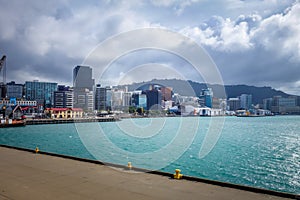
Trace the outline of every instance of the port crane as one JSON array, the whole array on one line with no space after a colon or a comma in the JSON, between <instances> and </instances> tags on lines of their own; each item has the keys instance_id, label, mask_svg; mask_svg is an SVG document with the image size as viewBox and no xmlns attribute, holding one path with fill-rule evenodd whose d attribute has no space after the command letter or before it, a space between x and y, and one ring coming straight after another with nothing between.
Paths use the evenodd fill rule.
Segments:
<instances>
[{"instance_id":1,"label":"port crane","mask_svg":"<svg viewBox=\"0 0 300 200\"><path fill-rule=\"evenodd\" d=\"M0 73L4 74L3 75L3 80L2 80L4 85L5 83L6 85L6 55L3 55L0 61Z\"/></svg>"}]
</instances>

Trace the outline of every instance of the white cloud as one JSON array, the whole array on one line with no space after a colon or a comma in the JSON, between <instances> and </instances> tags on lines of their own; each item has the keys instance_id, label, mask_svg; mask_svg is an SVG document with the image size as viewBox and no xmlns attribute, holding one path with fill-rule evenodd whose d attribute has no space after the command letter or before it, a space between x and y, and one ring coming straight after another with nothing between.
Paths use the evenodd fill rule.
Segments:
<instances>
[{"instance_id":1,"label":"white cloud","mask_svg":"<svg viewBox=\"0 0 300 200\"><path fill-rule=\"evenodd\" d=\"M203 45L211 48L217 51L225 51L234 52L247 51L257 47L262 47L267 51L271 51L277 53L278 56L286 57L290 57L290 61L295 62L300 61L300 3L296 3L282 14L275 14L264 19L259 15L255 14L247 16L243 15L239 16L235 21L229 18L225 19L219 16L213 18L200 26L194 27L188 27L181 30L182 33L194 39Z\"/></svg>"},{"instance_id":2,"label":"white cloud","mask_svg":"<svg viewBox=\"0 0 300 200\"><path fill-rule=\"evenodd\" d=\"M250 37L248 33L249 31L248 23L244 21L238 24L234 21L232 21L228 18L224 19L220 17L215 17L212 23L210 20L210 24L205 23L203 27L186 28L180 31L184 34L194 39L199 42L203 45L211 47L216 50L221 51L228 51L232 52L239 51L243 51L251 48L253 44L250 41Z\"/></svg>"},{"instance_id":3,"label":"white cloud","mask_svg":"<svg viewBox=\"0 0 300 200\"><path fill-rule=\"evenodd\" d=\"M292 7L288 9L282 14L277 14L269 17L261 22L260 26L251 33L251 36L256 43L262 45L266 50L276 52L278 56L285 57L290 57L290 62L300 62L300 3L295 3Z\"/></svg>"}]
</instances>

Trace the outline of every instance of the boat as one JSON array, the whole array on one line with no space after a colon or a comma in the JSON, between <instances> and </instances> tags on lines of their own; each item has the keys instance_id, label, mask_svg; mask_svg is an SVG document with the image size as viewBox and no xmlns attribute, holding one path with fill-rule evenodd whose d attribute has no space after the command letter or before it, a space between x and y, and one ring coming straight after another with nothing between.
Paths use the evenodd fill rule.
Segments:
<instances>
[{"instance_id":1,"label":"boat","mask_svg":"<svg viewBox=\"0 0 300 200\"><path fill-rule=\"evenodd\" d=\"M0 128L16 127L25 126L26 124L26 120L22 119L2 119L0 124Z\"/></svg>"},{"instance_id":2,"label":"boat","mask_svg":"<svg viewBox=\"0 0 300 200\"><path fill-rule=\"evenodd\" d=\"M239 117L258 117L273 116L271 112L267 110L259 109L255 109L257 110L251 110L251 112L248 110L237 110L236 112L236 116Z\"/></svg>"}]
</instances>

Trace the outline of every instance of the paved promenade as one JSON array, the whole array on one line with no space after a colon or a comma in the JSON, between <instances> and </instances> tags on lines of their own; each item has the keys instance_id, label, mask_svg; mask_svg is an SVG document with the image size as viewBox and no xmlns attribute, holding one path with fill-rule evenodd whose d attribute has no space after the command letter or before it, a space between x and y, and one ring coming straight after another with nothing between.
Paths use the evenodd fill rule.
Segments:
<instances>
[{"instance_id":1,"label":"paved promenade","mask_svg":"<svg viewBox=\"0 0 300 200\"><path fill-rule=\"evenodd\" d=\"M164 176L144 173L129 172L119 169L114 169L110 167L91 163L82 162L74 160L27 152L0 147L0 199L8 200L12 199L17 200L54 199L58 200L69 199L88 199L145 200L151 199L160 200L166 199L179 200L190 200L194 199L201 200L242 200L251 200L255 199L268 200L279 200L284 198L223 187L184 180L174 180Z\"/></svg>"}]
</instances>

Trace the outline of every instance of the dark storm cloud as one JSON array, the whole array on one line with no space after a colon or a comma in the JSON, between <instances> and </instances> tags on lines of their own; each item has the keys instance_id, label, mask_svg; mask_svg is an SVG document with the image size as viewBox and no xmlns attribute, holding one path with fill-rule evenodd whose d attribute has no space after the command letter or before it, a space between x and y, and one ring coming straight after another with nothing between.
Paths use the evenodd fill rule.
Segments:
<instances>
[{"instance_id":1,"label":"dark storm cloud","mask_svg":"<svg viewBox=\"0 0 300 200\"><path fill-rule=\"evenodd\" d=\"M248 1L228 0L214 2L198 0L179 1L175 0L131 1L102 1L90 0L85 2L64 0L42 1L29 0L25 1L12 0L8 1L0 0L0 55L7 54L7 79L22 83L27 80L39 79L43 81L52 81L71 84L73 66L82 63L91 50L106 39L116 34L142 27L160 27L177 31L191 38L204 47L211 55L219 68L225 83L235 84L268 85L296 94L300 93L300 79L299 75L300 57L300 13L300 2L293 0L282 1L276 0L271 1L259 0ZM154 62L158 64L168 64L176 69L184 64L174 58L171 63L154 54L153 59L158 58ZM190 75L190 79L195 79L186 64L185 72ZM134 62L127 60L122 65L134 66ZM115 70L115 76L120 76L121 71Z\"/></svg>"}]
</instances>

